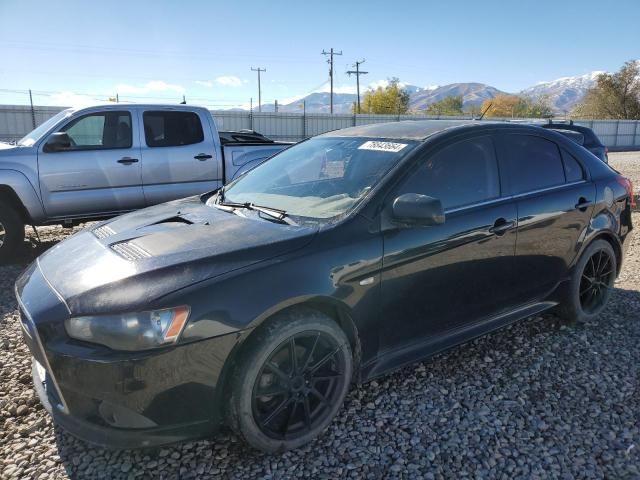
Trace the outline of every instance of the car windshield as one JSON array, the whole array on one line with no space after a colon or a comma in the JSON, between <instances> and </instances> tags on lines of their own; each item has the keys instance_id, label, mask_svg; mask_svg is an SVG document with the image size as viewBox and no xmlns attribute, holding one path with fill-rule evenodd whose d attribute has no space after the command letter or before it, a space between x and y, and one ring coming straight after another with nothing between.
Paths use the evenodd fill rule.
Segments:
<instances>
[{"instance_id":1,"label":"car windshield","mask_svg":"<svg viewBox=\"0 0 640 480\"><path fill-rule=\"evenodd\" d=\"M71 115L71 110L65 110L60 112L46 121L26 135L22 139L18 141L18 145L23 146L30 147L36 142L50 129L60 121L67 116Z\"/></svg>"},{"instance_id":2,"label":"car windshield","mask_svg":"<svg viewBox=\"0 0 640 480\"><path fill-rule=\"evenodd\" d=\"M415 147L416 142L401 140L383 141L369 138L335 137L317 137L289 148L253 169L229 185L224 191L224 202L235 203L248 203L283 210L292 215L317 219L326 219L344 214L358 204L392 167Z\"/></svg>"}]
</instances>

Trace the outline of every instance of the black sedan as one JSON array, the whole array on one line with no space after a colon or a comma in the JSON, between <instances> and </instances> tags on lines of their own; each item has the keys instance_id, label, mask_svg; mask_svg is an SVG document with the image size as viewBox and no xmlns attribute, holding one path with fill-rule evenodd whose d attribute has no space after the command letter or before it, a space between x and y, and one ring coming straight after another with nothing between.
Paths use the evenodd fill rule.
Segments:
<instances>
[{"instance_id":1,"label":"black sedan","mask_svg":"<svg viewBox=\"0 0 640 480\"><path fill-rule=\"evenodd\" d=\"M553 307L570 322L594 319L605 307L630 237L632 184L565 136L538 126L476 122L413 121L351 128L322 135L288 148L219 191L141 210L92 227L60 243L38 258L15 283L26 341L34 357L32 373L41 400L58 424L83 439L109 447L142 447L207 436L225 422L253 447L270 452L297 448L322 433L339 409L352 382L362 382Z\"/></svg>"}]
</instances>

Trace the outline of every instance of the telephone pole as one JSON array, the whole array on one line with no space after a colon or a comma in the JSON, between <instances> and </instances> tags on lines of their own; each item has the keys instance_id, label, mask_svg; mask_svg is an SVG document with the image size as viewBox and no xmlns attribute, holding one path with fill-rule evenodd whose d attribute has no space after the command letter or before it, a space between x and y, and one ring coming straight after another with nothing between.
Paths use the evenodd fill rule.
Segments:
<instances>
[{"instance_id":1,"label":"telephone pole","mask_svg":"<svg viewBox=\"0 0 640 480\"><path fill-rule=\"evenodd\" d=\"M365 58L364 60L354 62L356 63L353 65L357 70L350 70L346 72L350 77L353 73L356 75L357 87L357 113L359 114L361 113L360 100L360 92L359 83L360 75L368 74L368 72L358 70L360 65L365 62Z\"/></svg>"},{"instance_id":2,"label":"telephone pole","mask_svg":"<svg viewBox=\"0 0 640 480\"><path fill-rule=\"evenodd\" d=\"M261 112L261 72L267 72L265 71L267 70L260 67L256 67L258 68L251 67L251 71L253 71L257 72L258 78L258 111Z\"/></svg>"},{"instance_id":3,"label":"telephone pole","mask_svg":"<svg viewBox=\"0 0 640 480\"><path fill-rule=\"evenodd\" d=\"M328 53L324 50L320 53L323 55L329 55L329 59L327 61L330 66L329 74L330 78L330 113L333 114L333 88L334 66L334 55L342 55L342 51L336 53L332 47Z\"/></svg>"}]
</instances>

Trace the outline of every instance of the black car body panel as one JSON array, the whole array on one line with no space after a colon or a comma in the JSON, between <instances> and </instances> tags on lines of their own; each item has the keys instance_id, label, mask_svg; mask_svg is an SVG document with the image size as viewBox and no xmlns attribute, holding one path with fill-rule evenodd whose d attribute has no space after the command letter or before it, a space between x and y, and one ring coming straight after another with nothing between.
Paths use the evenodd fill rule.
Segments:
<instances>
[{"instance_id":1,"label":"black car body panel","mask_svg":"<svg viewBox=\"0 0 640 480\"><path fill-rule=\"evenodd\" d=\"M224 418L227 381L246 338L276 313L301 304L331 315L345 331L355 353L358 381L366 380L556 305L558 292L565 284L581 252L596 237L612 242L621 262L632 226L626 189L617 180L617 174L569 139L554 131L532 126L482 122L401 122L347 129L325 135L420 141L421 145L391 169L357 208L340 218L314 224L284 225L247 211L245 217L205 205L206 196L186 199L142 210L93 227L51 248L18 279L15 293L24 307L28 346L51 380L38 393L65 408L50 407L55 418L73 433L103 446L148 446L209 434ZM445 210L446 223L430 227L397 225L390 214L390 201L422 162L453 144L482 137L492 146L500 173L499 197ZM70 316L133 312L189 304L192 313L177 344L147 351L123 352L68 337L63 322ZM514 194L503 143L513 134L537 137L555 145L560 153L571 156L583 170L583 178L537 191ZM130 250L113 248L120 244L134 245Z\"/></svg>"}]
</instances>

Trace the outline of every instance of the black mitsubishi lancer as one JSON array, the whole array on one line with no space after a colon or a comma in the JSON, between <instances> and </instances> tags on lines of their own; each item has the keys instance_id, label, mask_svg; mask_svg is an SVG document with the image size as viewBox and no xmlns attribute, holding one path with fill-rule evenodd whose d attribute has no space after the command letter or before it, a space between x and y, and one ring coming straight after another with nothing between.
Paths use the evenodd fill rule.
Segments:
<instances>
[{"instance_id":1,"label":"black mitsubishi lancer","mask_svg":"<svg viewBox=\"0 0 640 480\"><path fill-rule=\"evenodd\" d=\"M605 307L631 235L632 184L579 145L560 134L538 126L477 122L412 121L349 128L320 135L283 151L217 191L144 209L92 226L51 248L30 265L15 285L25 338L33 356L33 379L41 401L59 425L82 439L111 448L146 447L212 435L224 423L252 446L271 453L296 448L322 434L340 408L351 384L368 380L550 308L572 323L595 319Z\"/></svg>"}]
</instances>

